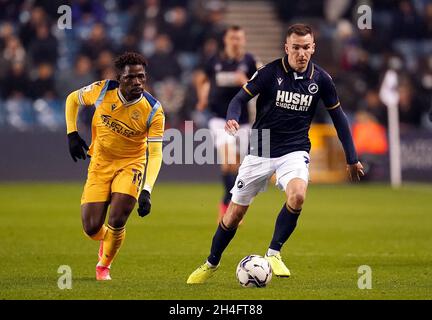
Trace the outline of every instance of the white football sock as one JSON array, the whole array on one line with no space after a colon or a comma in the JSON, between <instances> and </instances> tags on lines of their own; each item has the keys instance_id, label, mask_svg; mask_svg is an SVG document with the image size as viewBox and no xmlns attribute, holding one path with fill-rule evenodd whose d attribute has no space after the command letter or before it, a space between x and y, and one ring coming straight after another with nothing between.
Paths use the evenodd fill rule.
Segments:
<instances>
[{"instance_id":1,"label":"white football sock","mask_svg":"<svg viewBox=\"0 0 432 320\"><path fill-rule=\"evenodd\" d=\"M98 267L105 267L107 266L105 266L99 261L97 264ZM111 265L111 263L108 267L110 270Z\"/></svg>"},{"instance_id":2,"label":"white football sock","mask_svg":"<svg viewBox=\"0 0 432 320\"><path fill-rule=\"evenodd\" d=\"M269 256L274 256L280 253L281 252L270 248L269 248L266 255Z\"/></svg>"},{"instance_id":3,"label":"white football sock","mask_svg":"<svg viewBox=\"0 0 432 320\"><path fill-rule=\"evenodd\" d=\"M212 264L208 261L206 261L207 264L210 268L214 268L218 266Z\"/></svg>"}]
</instances>

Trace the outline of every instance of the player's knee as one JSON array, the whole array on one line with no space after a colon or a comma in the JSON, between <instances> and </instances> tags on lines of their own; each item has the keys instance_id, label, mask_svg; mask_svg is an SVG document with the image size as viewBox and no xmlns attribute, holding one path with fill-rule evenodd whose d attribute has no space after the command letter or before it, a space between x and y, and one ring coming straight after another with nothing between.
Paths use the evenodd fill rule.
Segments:
<instances>
[{"instance_id":1,"label":"player's knee","mask_svg":"<svg viewBox=\"0 0 432 320\"><path fill-rule=\"evenodd\" d=\"M86 235L90 238L91 238L99 232L102 226L98 224L90 223L84 223L83 226L83 230Z\"/></svg>"},{"instance_id":2,"label":"player's knee","mask_svg":"<svg viewBox=\"0 0 432 320\"><path fill-rule=\"evenodd\" d=\"M231 202L228 209L226 214L224 216L223 221L226 226L230 228L235 227L237 227L240 222L243 218L247 210L247 206L243 206L235 204L236 203Z\"/></svg>"},{"instance_id":3,"label":"player's knee","mask_svg":"<svg viewBox=\"0 0 432 320\"><path fill-rule=\"evenodd\" d=\"M109 219L109 223L108 223L111 227L116 228L121 228L125 226L127 219L122 217L115 217L111 219Z\"/></svg>"},{"instance_id":4,"label":"player's knee","mask_svg":"<svg viewBox=\"0 0 432 320\"><path fill-rule=\"evenodd\" d=\"M117 212L116 214L111 213L109 219L109 225L115 228L119 228L125 226L126 223L131 211L133 210L126 210L126 207L125 210L121 212Z\"/></svg>"},{"instance_id":5,"label":"player's knee","mask_svg":"<svg viewBox=\"0 0 432 320\"><path fill-rule=\"evenodd\" d=\"M133 210L134 208L134 204L125 204L120 207L114 208L112 208L108 221L109 225L115 228L119 228L125 226L125 225L130 214Z\"/></svg>"},{"instance_id":6,"label":"player's knee","mask_svg":"<svg viewBox=\"0 0 432 320\"><path fill-rule=\"evenodd\" d=\"M294 191L290 193L288 199L288 205L290 205L292 207L297 209L302 207L303 204L305 200L305 194L302 192Z\"/></svg>"}]
</instances>

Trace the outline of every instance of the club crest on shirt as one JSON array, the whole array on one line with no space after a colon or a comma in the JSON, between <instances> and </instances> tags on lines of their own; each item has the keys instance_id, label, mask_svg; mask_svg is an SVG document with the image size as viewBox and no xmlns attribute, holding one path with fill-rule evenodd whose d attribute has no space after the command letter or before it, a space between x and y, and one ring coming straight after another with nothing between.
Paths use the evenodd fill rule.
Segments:
<instances>
[{"instance_id":1,"label":"club crest on shirt","mask_svg":"<svg viewBox=\"0 0 432 320\"><path fill-rule=\"evenodd\" d=\"M308 87L308 91L312 94L314 94L318 92L318 85L315 83L311 83Z\"/></svg>"},{"instance_id":2,"label":"club crest on shirt","mask_svg":"<svg viewBox=\"0 0 432 320\"><path fill-rule=\"evenodd\" d=\"M133 120L137 120L141 117L141 113L137 110L134 110L131 115L131 117Z\"/></svg>"}]
</instances>

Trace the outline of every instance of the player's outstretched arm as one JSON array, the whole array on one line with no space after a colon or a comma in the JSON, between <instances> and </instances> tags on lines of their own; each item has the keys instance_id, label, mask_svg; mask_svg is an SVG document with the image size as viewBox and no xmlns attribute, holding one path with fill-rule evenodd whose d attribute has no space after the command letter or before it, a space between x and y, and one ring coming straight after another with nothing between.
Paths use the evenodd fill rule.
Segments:
<instances>
[{"instance_id":1,"label":"player's outstretched arm","mask_svg":"<svg viewBox=\"0 0 432 320\"><path fill-rule=\"evenodd\" d=\"M248 103L248 101L253 97L249 94L242 88L234 97L231 101L228 107L225 127L225 131L234 136L239 128L238 122L240 118L242 106Z\"/></svg>"},{"instance_id":2,"label":"player's outstretched arm","mask_svg":"<svg viewBox=\"0 0 432 320\"><path fill-rule=\"evenodd\" d=\"M165 119L162 107L156 113L152 121L148 130L148 147L147 145L148 154L146 166L145 178L142 190L138 199L138 212L139 216L143 217L149 214L151 210L151 204L150 195L160 170L162 162L163 156L162 148Z\"/></svg>"},{"instance_id":3,"label":"player's outstretched arm","mask_svg":"<svg viewBox=\"0 0 432 320\"><path fill-rule=\"evenodd\" d=\"M143 217L149 214L151 210L151 200L150 195L156 180L161 167L162 159L162 141L157 142L155 141L150 141L148 145L148 158L147 162L145 179L143 188L140 194L138 201L138 212L139 216Z\"/></svg>"},{"instance_id":4,"label":"player's outstretched arm","mask_svg":"<svg viewBox=\"0 0 432 320\"><path fill-rule=\"evenodd\" d=\"M347 169L349 177L352 181L359 181L362 176L364 176L363 166L358 160L353 141L350 129L348 120L345 114L340 106L330 110L328 110L333 122L340 140L344 149L345 154L347 163Z\"/></svg>"},{"instance_id":5,"label":"player's outstretched arm","mask_svg":"<svg viewBox=\"0 0 432 320\"><path fill-rule=\"evenodd\" d=\"M77 131L77 119L78 115L79 105L78 90L68 95L66 101L65 112L67 131L69 150L72 158L76 163L78 159L86 160L86 151L89 149L86 143L79 135Z\"/></svg>"}]
</instances>

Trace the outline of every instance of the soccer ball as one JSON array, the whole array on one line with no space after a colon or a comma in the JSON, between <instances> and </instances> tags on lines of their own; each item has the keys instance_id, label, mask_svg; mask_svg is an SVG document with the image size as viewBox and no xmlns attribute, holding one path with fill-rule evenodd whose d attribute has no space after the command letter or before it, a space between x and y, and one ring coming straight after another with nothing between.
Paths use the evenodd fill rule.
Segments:
<instances>
[{"instance_id":1,"label":"soccer ball","mask_svg":"<svg viewBox=\"0 0 432 320\"><path fill-rule=\"evenodd\" d=\"M265 287L270 281L272 277L272 272L271 267L269 263L266 259L261 256L257 255L250 255L243 258L239 263L236 272L236 276L240 284L245 287Z\"/></svg>"}]
</instances>

